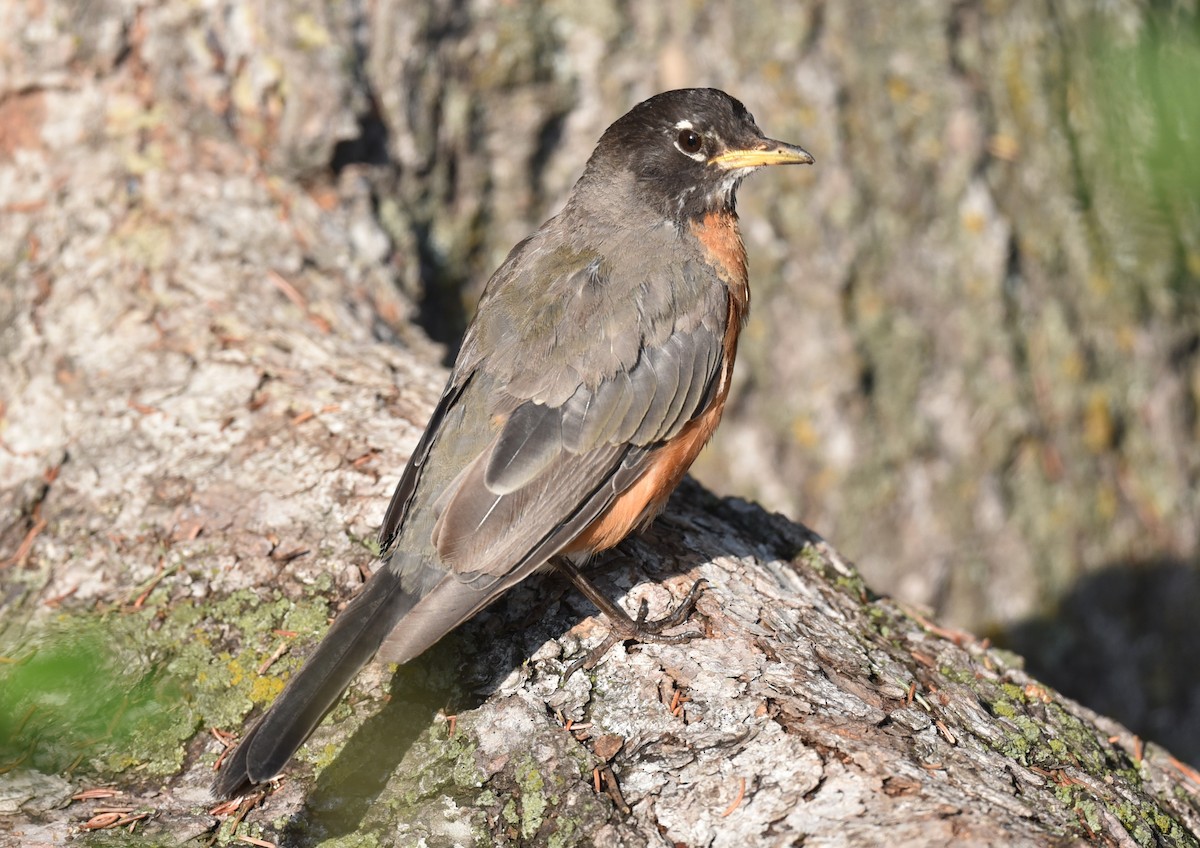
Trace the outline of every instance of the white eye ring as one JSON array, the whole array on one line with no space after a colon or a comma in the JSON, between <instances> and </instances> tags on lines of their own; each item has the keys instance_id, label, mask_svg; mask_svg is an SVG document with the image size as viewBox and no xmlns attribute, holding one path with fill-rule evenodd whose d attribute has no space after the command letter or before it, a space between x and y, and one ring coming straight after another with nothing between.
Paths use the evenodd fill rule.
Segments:
<instances>
[{"instance_id":1,"label":"white eye ring","mask_svg":"<svg viewBox=\"0 0 1200 848\"><path fill-rule=\"evenodd\" d=\"M696 161L705 161L703 150L704 139L702 135L695 131L691 123L687 121L681 121L674 126L679 131L674 142L677 149L683 154Z\"/></svg>"}]
</instances>

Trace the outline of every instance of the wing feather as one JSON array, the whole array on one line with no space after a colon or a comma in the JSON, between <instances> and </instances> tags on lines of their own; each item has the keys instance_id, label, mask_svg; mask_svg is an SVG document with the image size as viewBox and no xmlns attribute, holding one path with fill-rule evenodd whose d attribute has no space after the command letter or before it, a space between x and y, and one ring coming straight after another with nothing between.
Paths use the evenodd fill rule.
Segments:
<instances>
[{"instance_id":1,"label":"wing feather","mask_svg":"<svg viewBox=\"0 0 1200 848\"><path fill-rule=\"evenodd\" d=\"M640 476L657 447L702 411L702 403L721 361L721 338L699 325L692 332L675 334L659 347L645 349L631 372L619 374L591 389L583 385L559 407L527 400L514 410L489 447L460 476L443 498L434 531L434 544L443 563L462 580L472 583L500 579L536 551L544 551L545 539L558 539L560 546L572 540L563 531L578 524L577 515L598 515Z\"/></svg>"},{"instance_id":2,"label":"wing feather","mask_svg":"<svg viewBox=\"0 0 1200 848\"><path fill-rule=\"evenodd\" d=\"M698 273L690 259L658 266L666 277L651 281L625 260L628 244L593 247L542 244L536 237L519 246L494 277L463 344L451 384L472 386L443 416L438 429L467 428L460 434L439 434L428 464L440 468L436 480L430 479L432 508L410 530L430 541L441 564L459 580L480 588L499 587L526 566L534 567L568 544L644 473L660 446L706 408L723 361L723 333L729 313L728 291L712 272ZM675 235L663 229L640 235L657 258L676 255Z\"/></svg>"},{"instance_id":3,"label":"wing feather","mask_svg":"<svg viewBox=\"0 0 1200 848\"><path fill-rule=\"evenodd\" d=\"M544 471L562 450L565 425L562 414L546 414L546 406L532 402L525 402L511 413L490 453L485 469L483 482L487 490L498 495L506 495L518 490Z\"/></svg>"}]
</instances>

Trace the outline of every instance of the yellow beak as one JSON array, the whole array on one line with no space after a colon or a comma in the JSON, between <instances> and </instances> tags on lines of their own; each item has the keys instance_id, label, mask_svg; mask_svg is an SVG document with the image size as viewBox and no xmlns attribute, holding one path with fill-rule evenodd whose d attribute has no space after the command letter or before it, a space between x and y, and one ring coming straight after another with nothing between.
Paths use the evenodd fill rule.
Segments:
<instances>
[{"instance_id":1,"label":"yellow beak","mask_svg":"<svg viewBox=\"0 0 1200 848\"><path fill-rule=\"evenodd\" d=\"M727 170L731 170L772 165L803 164L814 164L814 158L800 147L771 139L764 139L757 148L728 150L710 159L710 163Z\"/></svg>"}]
</instances>

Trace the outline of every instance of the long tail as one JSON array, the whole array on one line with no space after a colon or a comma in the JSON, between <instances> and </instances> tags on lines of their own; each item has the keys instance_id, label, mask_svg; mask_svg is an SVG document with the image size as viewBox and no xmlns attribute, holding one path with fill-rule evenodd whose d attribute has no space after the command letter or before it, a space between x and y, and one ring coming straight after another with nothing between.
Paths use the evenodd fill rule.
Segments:
<instances>
[{"instance_id":1,"label":"long tail","mask_svg":"<svg viewBox=\"0 0 1200 848\"><path fill-rule=\"evenodd\" d=\"M255 785L271 779L278 773L333 706L358 672L374 655L387 635L420 599L422 593L405 591L397 569L385 566L372 576L362 591L338 617L323 640L268 710L245 734L225 763L213 785L213 793L221 798L231 798L243 794Z\"/></svg>"}]
</instances>

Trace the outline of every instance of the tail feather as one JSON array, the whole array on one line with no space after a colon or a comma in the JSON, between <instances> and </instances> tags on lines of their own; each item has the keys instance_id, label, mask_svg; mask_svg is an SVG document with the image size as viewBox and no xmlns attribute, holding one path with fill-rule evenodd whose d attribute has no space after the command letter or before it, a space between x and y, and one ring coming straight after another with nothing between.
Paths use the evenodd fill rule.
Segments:
<instances>
[{"instance_id":1,"label":"tail feather","mask_svg":"<svg viewBox=\"0 0 1200 848\"><path fill-rule=\"evenodd\" d=\"M268 710L246 733L225 762L213 785L213 793L221 798L231 798L245 793L255 785L273 778L307 739L363 666L372 658L387 635L420 598L420 594L405 591L399 571L385 565L369 580L363 590L338 617L323 640Z\"/></svg>"}]
</instances>

